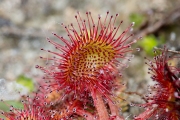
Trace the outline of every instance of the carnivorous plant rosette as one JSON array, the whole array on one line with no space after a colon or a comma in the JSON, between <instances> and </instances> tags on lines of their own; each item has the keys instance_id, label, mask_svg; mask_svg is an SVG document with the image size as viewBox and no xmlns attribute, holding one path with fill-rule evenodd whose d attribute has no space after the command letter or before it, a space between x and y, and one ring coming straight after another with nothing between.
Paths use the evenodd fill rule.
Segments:
<instances>
[{"instance_id":1,"label":"carnivorous plant rosette","mask_svg":"<svg viewBox=\"0 0 180 120\"><path fill-rule=\"evenodd\" d=\"M53 64L47 67L35 66L38 68L42 69L45 73L46 86L45 87L48 92L57 91L63 91L61 97L57 100L60 100L69 95L73 96L74 99L78 99L83 101L91 96L93 100L98 112L105 112L98 116L106 119L108 116L103 100L105 97L108 101L112 101L113 92L114 88L118 86L116 83L118 83L116 77L119 76L119 66L127 66L121 60L129 60L130 56L126 58L126 54L132 51L131 45L138 40L130 40L128 39L134 35L132 34L127 34L132 30L133 23L124 31L119 35L119 29L122 23L121 20L118 26L115 25L118 14L109 17L109 11L103 21L100 15L97 22L97 24L92 17L91 12L86 12L87 19L83 19L78 12L75 18L77 21L78 28L75 28L72 23L67 26L62 24L66 31L69 39L65 39L65 38L54 33L52 34L55 36L65 44L63 45L55 42L47 37L48 42L54 45L58 51L54 52L48 50L44 50L55 55L55 57L51 58L40 58L47 60L52 60Z\"/></svg>"}]
</instances>

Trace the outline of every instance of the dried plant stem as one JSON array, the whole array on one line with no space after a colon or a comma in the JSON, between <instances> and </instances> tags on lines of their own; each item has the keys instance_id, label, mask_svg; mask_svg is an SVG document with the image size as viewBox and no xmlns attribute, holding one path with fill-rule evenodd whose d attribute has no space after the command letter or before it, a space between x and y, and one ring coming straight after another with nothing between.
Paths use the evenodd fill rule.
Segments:
<instances>
[{"instance_id":1,"label":"dried plant stem","mask_svg":"<svg viewBox=\"0 0 180 120\"><path fill-rule=\"evenodd\" d=\"M109 120L109 118L106 106L105 105L101 94L97 91L93 92L95 91L92 92L92 96L94 103L94 104L98 113L99 119L100 120Z\"/></svg>"},{"instance_id":2,"label":"dried plant stem","mask_svg":"<svg viewBox=\"0 0 180 120\"><path fill-rule=\"evenodd\" d=\"M169 52L176 54L180 54L180 51L170 50L166 50ZM165 49L162 48L154 47L154 49L163 51Z\"/></svg>"}]
</instances>

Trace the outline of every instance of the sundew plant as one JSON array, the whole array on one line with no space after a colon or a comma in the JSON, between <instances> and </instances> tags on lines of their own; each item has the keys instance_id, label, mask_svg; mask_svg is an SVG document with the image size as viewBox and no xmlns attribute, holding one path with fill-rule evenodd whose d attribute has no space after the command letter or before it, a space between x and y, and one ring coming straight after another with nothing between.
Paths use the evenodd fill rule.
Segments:
<instances>
[{"instance_id":1,"label":"sundew plant","mask_svg":"<svg viewBox=\"0 0 180 120\"><path fill-rule=\"evenodd\" d=\"M19 109L9 104L9 111L5 111L1 110L1 114L3 115L5 120L87 120L124 120L129 119L123 116L122 103L125 102L133 107L143 107L144 111L138 115L134 115L134 120L180 120L180 85L179 70L178 66L169 65L169 61L173 59L179 59L178 57L170 56L167 47L159 51L155 51L155 55L153 60L146 59L146 63L149 68L149 73L153 82L157 83L153 86L149 86L147 95L142 96L144 100L144 104L130 103L122 94L126 92L123 76L124 69L130 65L129 61L133 61L133 56L132 52L141 50L138 48L133 48L132 44L136 44L142 37L135 38L132 32L133 22L120 34L119 30L124 21L118 21L118 14L112 15L108 12L104 18L100 16L93 18L90 12L83 13L87 16L83 18L78 11L75 17L76 23L71 23L67 25L62 23L61 25L65 30L68 36L64 37L59 33L52 33L60 42L56 42L49 38L46 40L55 47L55 51L48 50L45 48L40 49L53 57L50 58L40 57L41 59L51 61L47 66L36 65L36 68L44 73L41 80L39 81L37 90L31 95L23 96L21 101L23 105L23 109Z\"/></svg>"}]
</instances>

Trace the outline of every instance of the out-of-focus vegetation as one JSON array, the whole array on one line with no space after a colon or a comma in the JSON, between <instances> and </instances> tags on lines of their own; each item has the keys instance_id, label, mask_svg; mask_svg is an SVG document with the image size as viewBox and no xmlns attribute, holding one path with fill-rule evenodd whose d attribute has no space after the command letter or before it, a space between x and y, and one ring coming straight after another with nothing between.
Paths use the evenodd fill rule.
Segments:
<instances>
[{"instance_id":1,"label":"out-of-focus vegetation","mask_svg":"<svg viewBox=\"0 0 180 120\"><path fill-rule=\"evenodd\" d=\"M7 101L0 101L0 110L4 110L2 111L7 112L10 110L10 106L14 106L12 107L18 109L23 109L23 104L19 101L13 100L9 100ZM6 118L4 116L0 115L0 118Z\"/></svg>"},{"instance_id":2,"label":"out-of-focus vegetation","mask_svg":"<svg viewBox=\"0 0 180 120\"><path fill-rule=\"evenodd\" d=\"M164 37L162 36L158 37L160 38L155 37L152 33L151 35L148 35L143 38L142 41L139 42L139 45L142 49L144 53L145 51L145 54L150 56L154 56L153 50L155 46L156 47L163 44L165 41L164 42Z\"/></svg>"},{"instance_id":3,"label":"out-of-focus vegetation","mask_svg":"<svg viewBox=\"0 0 180 120\"><path fill-rule=\"evenodd\" d=\"M18 76L18 77L16 81L17 83L22 85L27 88L28 88L28 89L31 93L34 89L34 84L31 78L29 78L23 75L22 75Z\"/></svg>"},{"instance_id":4,"label":"out-of-focus vegetation","mask_svg":"<svg viewBox=\"0 0 180 120\"><path fill-rule=\"evenodd\" d=\"M142 24L145 20L145 16L141 14L136 13L132 13L129 17L131 22L135 22L135 26L133 27L137 28L141 26L139 25L143 25Z\"/></svg>"}]
</instances>

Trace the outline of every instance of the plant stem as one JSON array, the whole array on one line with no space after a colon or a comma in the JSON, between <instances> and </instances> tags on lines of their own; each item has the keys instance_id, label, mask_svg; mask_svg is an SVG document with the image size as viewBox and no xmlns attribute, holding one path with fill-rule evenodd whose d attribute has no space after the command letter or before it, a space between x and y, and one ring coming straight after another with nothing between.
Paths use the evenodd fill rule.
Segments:
<instances>
[{"instance_id":1,"label":"plant stem","mask_svg":"<svg viewBox=\"0 0 180 120\"><path fill-rule=\"evenodd\" d=\"M93 91L92 94L92 96L94 103L95 106L99 116L99 120L109 120L109 117L106 106L105 105L101 94L97 91Z\"/></svg>"},{"instance_id":2,"label":"plant stem","mask_svg":"<svg viewBox=\"0 0 180 120\"><path fill-rule=\"evenodd\" d=\"M110 108L111 114L112 117L113 115L116 119L117 120L124 120L124 118L123 117L119 115L119 111L117 106L116 105L111 102L113 101L108 100L108 104Z\"/></svg>"},{"instance_id":3,"label":"plant stem","mask_svg":"<svg viewBox=\"0 0 180 120\"><path fill-rule=\"evenodd\" d=\"M77 114L83 117L87 120L93 120L94 116L90 113L85 111L86 110L78 109L76 113Z\"/></svg>"}]
</instances>

